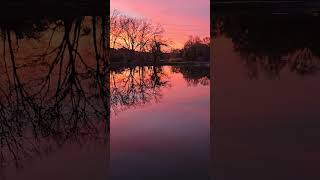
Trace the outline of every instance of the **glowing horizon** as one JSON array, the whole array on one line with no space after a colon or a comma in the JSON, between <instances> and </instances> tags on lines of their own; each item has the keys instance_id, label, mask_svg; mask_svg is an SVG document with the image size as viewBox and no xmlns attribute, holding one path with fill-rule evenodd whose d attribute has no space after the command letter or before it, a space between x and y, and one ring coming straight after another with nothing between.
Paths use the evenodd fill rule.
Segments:
<instances>
[{"instance_id":1,"label":"glowing horizon","mask_svg":"<svg viewBox=\"0 0 320 180\"><path fill-rule=\"evenodd\" d=\"M138 17L150 19L153 23L157 24L161 24L165 30L165 36L169 41L173 42L173 48L182 48L184 44L188 39L190 35L197 36L202 38L210 36L210 0L190 0L186 1L182 0L171 0L166 3L164 1L152 0L145 1L141 0L111 0L111 14L115 10L117 10L124 14L134 17Z\"/></svg>"}]
</instances>

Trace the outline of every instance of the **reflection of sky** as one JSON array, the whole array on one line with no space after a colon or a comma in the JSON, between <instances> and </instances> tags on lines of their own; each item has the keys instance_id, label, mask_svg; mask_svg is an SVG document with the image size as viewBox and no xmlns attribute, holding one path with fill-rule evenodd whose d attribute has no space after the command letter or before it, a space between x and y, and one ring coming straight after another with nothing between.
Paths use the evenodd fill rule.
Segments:
<instances>
[{"instance_id":1,"label":"reflection of sky","mask_svg":"<svg viewBox=\"0 0 320 180\"><path fill-rule=\"evenodd\" d=\"M23 180L21 179L30 180L75 180L86 180L90 179L99 180L105 180L108 175L108 150L107 143L102 143L100 144L91 139L87 142L82 144L81 145L80 140L73 143L59 144L61 146L57 150L48 148L48 152L43 153L39 153L39 157L35 158L31 160L26 157L26 165L23 165L18 171L15 166L11 166L3 171L1 175L5 175L5 180ZM1 180L3 176L0 176Z\"/></svg>"},{"instance_id":2,"label":"reflection of sky","mask_svg":"<svg viewBox=\"0 0 320 180\"><path fill-rule=\"evenodd\" d=\"M248 67L243 63L246 59L242 58L239 53L234 51L234 45L231 39L220 36L214 39L215 61L215 75L220 78L215 79L214 104L214 109L213 113L214 125L212 151L217 163L214 170L216 179L222 179L231 180L239 178L239 174L242 179L319 179L318 163L320 159L320 147L319 140L320 134L319 109L320 105L319 98L320 87L319 82L319 75L313 76L299 76L287 69L283 70L279 79L271 80L261 74L260 78L253 80L248 78Z\"/></svg>"},{"instance_id":3,"label":"reflection of sky","mask_svg":"<svg viewBox=\"0 0 320 180\"><path fill-rule=\"evenodd\" d=\"M165 1L151 0L111 0L111 10L117 9L123 13L133 16L144 17L150 18L153 22L161 24L165 28L167 37L174 42L174 47L181 47L188 38L189 35L198 35L201 37L209 36L210 12L210 0L169 0Z\"/></svg>"},{"instance_id":4,"label":"reflection of sky","mask_svg":"<svg viewBox=\"0 0 320 180\"><path fill-rule=\"evenodd\" d=\"M209 118L209 86L189 86L180 73L169 74L171 83L171 88L163 88L161 91L163 95L160 102L148 104L137 109L132 109L122 112L111 118L111 168L113 177L127 179L123 176L134 178L141 178L153 176L158 176L164 179L206 179L208 172L209 135L210 131Z\"/></svg>"}]
</instances>

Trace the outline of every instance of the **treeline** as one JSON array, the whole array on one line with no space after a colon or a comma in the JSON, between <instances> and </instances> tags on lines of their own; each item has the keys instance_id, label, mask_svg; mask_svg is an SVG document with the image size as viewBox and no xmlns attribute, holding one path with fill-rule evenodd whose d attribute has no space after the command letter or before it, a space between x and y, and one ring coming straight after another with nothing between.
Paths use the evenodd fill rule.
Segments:
<instances>
[{"instance_id":1,"label":"treeline","mask_svg":"<svg viewBox=\"0 0 320 180\"><path fill-rule=\"evenodd\" d=\"M209 60L210 52L210 37L203 38L203 39L197 36L191 36L182 49L173 49L172 44L165 36L165 29L159 24L153 24L149 19L130 17L122 14L115 10L111 15L110 20L110 33L111 61L125 62L126 61L132 62L133 61L145 62L147 61L155 63L161 60L163 61L175 59L179 58L179 60Z\"/></svg>"},{"instance_id":2,"label":"treeline","mask_svg":"<svg viewBox=\"0 0 320 180\"><path fill-rule=\"evenodd\" d=\"M202 38L202 39L198 36L190 36L188 41L185 43L183 48L181 49L176 49L171 51L170 56L172 58L178 58L191 61L209 61L210 57L210 38L208 37Z\"/></svg>"}]
</instances>

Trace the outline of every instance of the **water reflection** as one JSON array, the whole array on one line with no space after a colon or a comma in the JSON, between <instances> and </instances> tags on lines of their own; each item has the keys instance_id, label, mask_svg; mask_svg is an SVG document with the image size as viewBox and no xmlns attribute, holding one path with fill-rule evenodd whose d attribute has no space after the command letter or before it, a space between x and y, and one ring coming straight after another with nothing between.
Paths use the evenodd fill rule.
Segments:
<instances>
[{"instance_id":1,"label":"water reflection","mask_svg":"<svg viewBox=\"0 0 320 180\"><path fill-rule=\"evenodd\" d=\"M251 78L257 78L259 74L263 74L270 78L278 78L285 69L300 75L304 75L313 74L317 72L319 68L319 49L317 45L319 41L319 37L317 35L320 28L318 23L319 17L306 14L293 14L287 15L261 14L258 18L249 14L223 14L215 17L215 21L214 34L219 37L223 36L231 40L233 44L234 51L240 55L244 65L248 68L248 76Z\"/></svg>"},{"instance_id":2,"label":"water reflection","mask_svg":"<svg viewBox=\"0 0 320 180\"><path fill-rule=\"evenodd\" d=\"M109 137L110 107L109 101L110 97L109 76L107 42L107 17L85 16L64 16L36 19L14 19L0 22L2 46L0 67L2 74L0 78L1 87L0 92L0 114L1 164L2 168L8 167L4 174L10 179L18 179L22 176L27 176L33 179L39 178L31 167L24 165L27 160L38 158L37 163L42 164L43 171L56 167L45 162L41 163L38 157L57 151L68 152L68 148L75 145L89 147L97 143L104 147L104 159L106 159L107 145ZM63 175L65 169L56 173L59 178L70 178L74 173L71 167L67 176ZM12 173L11 164L27 169L21 173ZM88 161L82 158L84 167ZM96 173L101 175L100 173L91 171L86 174ZM48 173L41 178L47 179Z\"/></svg>"},{"instance_id":3,"label":"water reflection","mask_svg":"<svg viewBox=\"0 0 320 180\"><path fill-rule=\"evenodd\" d=\"M138 66L119 69L119 67L111 69L110 78L111 99L110 101L112 109L116 112L125 110L129 108L136 108L151 103L159 103L163 96L163 89L171 88L172 84L178 84L169 77L174 73L181 74L189 86L196 86L198 85L207 86L210 84L209 80L210 78L208 65L179 65L177 66Z\"/></svg>"},{"instance_id":4,"label":"water reflection","mask_svg":"<svg viewBox=\"0 0 320 180\"><path fill-rule=\"evenodd\" d=\"M201 66L181 66L173 67L173 71L176 72L180 72L186 80L190 86L196 86L200 84L203 85L209 85L210 83L210 76L209 72L210 70L209 66L204 66L199 65Z\"/></svg>"},{"instance_id":5,"label":"water reflection","mask_svg":"<svg viewBox=\"0 0 320 180\"><path fill-rule=\"evenodd\" d=\"M123 110L127 108L138 107L145 104L159 101L162 96L161 89L170 86L167 74L164 71L162 67L157 67L153 66L147 67L141 66L143 67L137 66L139 67L132 67L119 72L111 71L110 85L111 87L111 94L112 94L110 102L114 111L118 111ZM115 108L120 108L118 110Z\"/></svg>"},{"instance_id":6,"label":"water reflection","mask_svg":"<svg viewBox=\"0 0 320 180\"><path fill-rule=\"evenodd\" d=\"M296 14L289 11L288 14L270 14L262 13L258 15L249 13L239 14L220 14L216 16L213 43L214 75L215 73L213 98L212 123L211 129L213 165L212 175L214 179L319 179L320 175L316 167L319 160L319 114L317 109L320 105L318 101L320 87L318 71L319 67L318 33L319 27L318 23L319 17L302 13Z\"/></svg>"},{"instance_id":7,"label":"water reflection","mask_svg":"<svg viewBox=\"0 0 320 180\"><path fill-rule=\"evenodd\" d=\"M119 110L111 114L111 154L110 159L111 167L111 179L123 180L130 179L209 179L209 130L209 82L205 83L200 83L209 77L209 71L203 72L201 75L191 70L206 69L210 68L205 65L200 67L193 65L184 65L182 66L162 66L156 67L150 66L126 68L120 73L111 71L111 108Z\"/></svg>"}]
</instances>

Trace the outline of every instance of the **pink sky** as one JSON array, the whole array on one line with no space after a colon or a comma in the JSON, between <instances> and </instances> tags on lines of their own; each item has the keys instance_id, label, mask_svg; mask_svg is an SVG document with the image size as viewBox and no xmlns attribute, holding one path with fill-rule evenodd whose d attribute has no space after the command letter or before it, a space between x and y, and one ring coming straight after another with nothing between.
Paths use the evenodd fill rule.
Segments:
<instances>
[{"instance_id":1,"label":"pink sky","mask_svg":"<svg viewBox=\"0 0 320 180\"><path fill-rule=\"evenodd\" d=\"M152 20L152 22L161 24L164 28L166 32L166 37L170 40L174 42L173 47L181 48L190 35L198 35L201 37L205 37L210 35L210 0L153 0L111 0L111 12L116 9L123 13L131 16L148 18Z\"/></svg>"}]
</instances>

